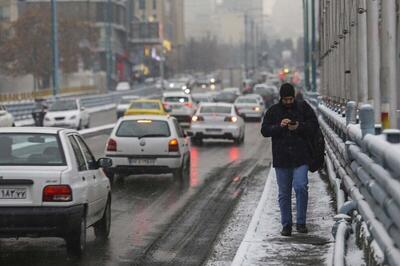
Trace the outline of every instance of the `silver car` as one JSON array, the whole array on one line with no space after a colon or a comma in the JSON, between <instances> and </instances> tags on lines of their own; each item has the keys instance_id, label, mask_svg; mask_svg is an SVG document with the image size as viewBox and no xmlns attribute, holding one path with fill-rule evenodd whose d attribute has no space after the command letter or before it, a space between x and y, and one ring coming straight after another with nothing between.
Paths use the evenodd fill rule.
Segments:
<instances>
[{"instance_id":1,"label":"silver car","mask_svg":"<svg viewBox=\"0 0 400 266\"><path fill-rule=\"evenodd\" d=\"M196 113L192 118L192 123L187 135L191 136L192 143L201 145L204 138L205 139L231 139L237 144L243 143L245 136L245 125L244 121L237 113L233 104L225 103L201 103Z\"/></svg>"},{"instance_id":2,"label":"silver car","mask_svg":"<svg viewBox=\"0 0 400 266\"><path fill-rule=\"evenodd\" d=\"M239 115L243 117L244 119L249 118L253 118L260 119L262 118L265 111L265 106L263 101L255 97L249 96L242 96L238 98L237 98L234 104L237 111Z\"/></svg>"}]
</instances>

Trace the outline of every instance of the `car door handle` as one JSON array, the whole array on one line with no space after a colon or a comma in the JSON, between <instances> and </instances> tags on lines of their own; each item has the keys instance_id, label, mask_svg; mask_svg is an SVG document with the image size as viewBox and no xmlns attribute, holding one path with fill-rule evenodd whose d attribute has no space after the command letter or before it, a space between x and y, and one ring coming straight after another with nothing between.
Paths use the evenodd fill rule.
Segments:
<instances>
[{"instance_id":1,"label":"car door handle","mask_svg":"<svg viewBox=\"0 0 400 266\"><path fill-rule=\"evenodd\" d=\"M93 179L96 179L96 176L94 174Z\"/></svg>"},{"instance_id":2,"label":"car door handle","mask_svg":"<svg viewBox=\"0 0 400 266\"><path fill-rule=\"evenodd\" d=\"M82 180L85 181L86 181L86 179L83 175Z\"/></svg>"}]
</instances>

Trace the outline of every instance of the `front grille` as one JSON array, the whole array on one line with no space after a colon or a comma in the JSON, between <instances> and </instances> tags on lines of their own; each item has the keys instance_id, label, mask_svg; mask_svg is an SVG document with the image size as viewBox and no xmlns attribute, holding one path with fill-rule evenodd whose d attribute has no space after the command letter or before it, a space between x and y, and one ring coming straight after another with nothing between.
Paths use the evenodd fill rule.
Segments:
<instances>
[{"instance_id":1,"label":"front grille","mask_svg":"<svg viewBox=\"0 0 400 266\"><path fill-rule=\"evenodd\" d=\"M65 119L65 117L55 117L56 122L57 121L61 121Z\"/></svg>"}]
</instances>

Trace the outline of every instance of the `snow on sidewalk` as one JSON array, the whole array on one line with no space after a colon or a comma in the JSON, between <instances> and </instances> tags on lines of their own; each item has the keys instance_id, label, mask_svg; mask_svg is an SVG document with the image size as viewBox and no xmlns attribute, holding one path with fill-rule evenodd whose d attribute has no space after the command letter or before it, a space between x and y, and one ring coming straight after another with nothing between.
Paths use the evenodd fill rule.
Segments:
<instances>
[{"instance_id":1,"label":"snow on sidewalk","mask_svg":"<svg viewBox=\"0 0 400 266\"><path fill-rule=\"evenodd\" d=\"M233 266L244 265L326 265L330 261L333 245L333 238L331 232L333 224L334 211L331 203L332 199L327 190L327 186L321 179L317 173L313 174L309 174L309 201L307 217L308 234L301 234L297 233L294 225L292 236L288 237L281 236L280 213L278 205L278 195L275 170L271 168L265 187L263 194L244 238L232 263ZM292 204L294 223L296 218L295 205L295 198L293 193Z\"/></svg>"}]
</instances>

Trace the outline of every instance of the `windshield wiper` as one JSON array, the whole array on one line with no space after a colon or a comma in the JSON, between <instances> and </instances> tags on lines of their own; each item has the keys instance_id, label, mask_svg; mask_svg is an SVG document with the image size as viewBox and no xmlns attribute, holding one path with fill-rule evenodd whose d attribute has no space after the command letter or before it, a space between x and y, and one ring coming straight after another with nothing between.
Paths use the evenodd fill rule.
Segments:
<instances>
[{"instance_id":1,"label":"windshield wiper","mask_svg":"<svg viewBox=\"0 0 400 266\"><path fill-rule=\"evenodd\" d=\"M147 137L168 137L164 134L147 134L145 135L139 136L138 139L141 139Z\"/></svg>"}]
</instances>

